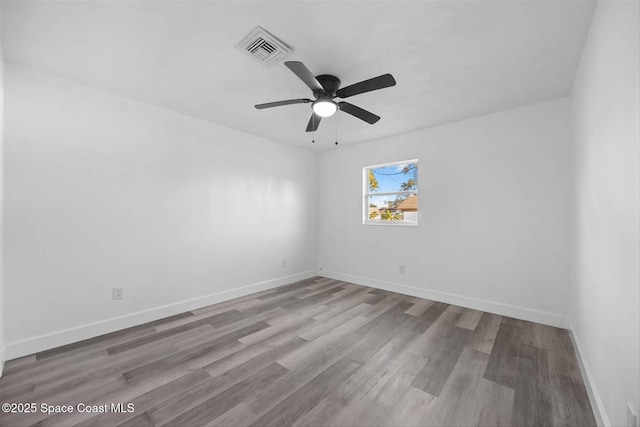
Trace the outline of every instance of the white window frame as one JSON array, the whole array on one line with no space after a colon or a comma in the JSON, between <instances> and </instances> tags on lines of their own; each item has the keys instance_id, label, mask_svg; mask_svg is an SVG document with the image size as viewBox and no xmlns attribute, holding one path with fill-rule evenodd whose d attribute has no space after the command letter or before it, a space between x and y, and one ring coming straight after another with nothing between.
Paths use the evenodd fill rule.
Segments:
<instances>
[{"instance_id":1,"label":"white window frame","mask_svg":"<svg viewBox=\"0 0 640 427\"><path fill-rule=\"evenodd\" d=\"M392 196L403 195L418 195L419 183L419 178L415 190L406 191L384 192L369 192L368 177L368 171L372 169L410 163L415 164L418 168L418 177L420 173L418 159L410 159L412 160L397 161L367 166L363 167L363 225L384 226L418 226L418 219L415 221L410 221L400 220L396 221L382 220L369 220L369 196L384 196L388 195Z\"/></svg>"}]
</instances>

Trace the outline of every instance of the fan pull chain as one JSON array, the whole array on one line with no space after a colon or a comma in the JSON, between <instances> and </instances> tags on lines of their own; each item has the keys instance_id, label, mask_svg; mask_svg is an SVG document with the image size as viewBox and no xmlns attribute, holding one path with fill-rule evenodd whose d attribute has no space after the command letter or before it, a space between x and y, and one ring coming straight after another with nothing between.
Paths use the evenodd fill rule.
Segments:
<instances>
[{"instance_id":1,"label":"fan pull chain","mask_svg":"<svg viewBox=\"0 0 640 427\"><path fill-rule=\"evenodd\" d=\"M336 111L335 118L335 125L336 123L335 130L335 144L337 147L338 143L338 115Z\"/></svg>"},{"instance_id":2,"label":"fan pull chain","mask_svg":"<svg viewBox=\"0 0 640 427\"><path fill-rule=\"evenodd\" d=\"M312 114L312 125L313 129L312 134L312 143L315 143L315 114Z\"/></svg>"}]
</instances>

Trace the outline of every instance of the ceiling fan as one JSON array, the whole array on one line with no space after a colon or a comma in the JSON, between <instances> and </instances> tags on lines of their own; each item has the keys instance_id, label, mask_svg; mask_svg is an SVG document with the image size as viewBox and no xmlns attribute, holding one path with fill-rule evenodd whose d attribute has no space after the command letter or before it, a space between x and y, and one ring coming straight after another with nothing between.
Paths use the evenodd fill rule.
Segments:
<instances>
[{"instance_id":1,"label":"ceiling fan","mask_svg":"<svg viewBox=\"0 0 640 427\"><path fill-rule=\"evenodd\" d=\"M364 121L370 124L376 123L381 117L345 101L335 102L334 98L346 98L363 93L397 85L391 74L386 74L340 88L340 80L334 76L325 74L316 76L300 61L288 61L284 64L312 90L315 100L307 98L286 100L255 105L256 110L294 104L311 103L313 111L305 132L316 131L323 117L328 117L340 110Z\"/></svg>"}]
</instances>

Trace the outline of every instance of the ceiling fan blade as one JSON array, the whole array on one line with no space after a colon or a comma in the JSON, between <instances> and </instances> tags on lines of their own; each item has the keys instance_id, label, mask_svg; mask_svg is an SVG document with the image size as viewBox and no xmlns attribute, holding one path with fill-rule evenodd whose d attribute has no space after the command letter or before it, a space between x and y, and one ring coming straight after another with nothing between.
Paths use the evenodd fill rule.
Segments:
<instances>
[{"instance_id":1,"label":"ceiling fan blade","mask_svg":"<svg viewBox=\"0 0 640 427\"><path fill-rule=\"evenodd\" d=\"M313 132L317 130L319 125L322 118L322 117L314 113L312 113L311 117L308 123L306 130L306 132Z\"/></svg>"},{"instance_id":2,"label":"ceiling fan blade","mask_svg":"<svg viewBox=\"0 0 640 427\"><path fill-rule=\"evenodd\" d=\"M344 98L388 87L395 86L396 82L391 74L385 74L380 76L376 77L353 84L340 89L336 93L336 97Z\"/></svg>"},{"instance_id":3,"label":"ceiling fan blade","mask_svg":"<svg viewBox=\"0 0 640 427\"><path fill-rule=\"evenodd\" d=\"M284 64L295 74L313 91L320 91L324 90L323 86L320 83L315 77L311 71L301 62L297 61L288 61Z\"/></svg>"},{"instance_id":4,"label":"ceiling fan blade","mask_svg":"<svg viewBox=\"0 0 640 427\"><path fill-rule=\"evenodd\" d=\"M338 104L341 111L343 111L368 123L373 124L380 120L380 117L368 111L347 102L339 102Z\"/></svg>"},{"instance_id":5,"label":"ceiling fan blade","mask_svg":"<svg viewBox=\"0 0 640 427\"><path fill-rule=\"evenodd\" d=\"M274 102L259 104L255 105L256 110L257 109L262 109L275 107L293 104L308 103L309 103L313 101L309 99L292 99L290 100L286 100Z\"/></svg>"}]
</instances>

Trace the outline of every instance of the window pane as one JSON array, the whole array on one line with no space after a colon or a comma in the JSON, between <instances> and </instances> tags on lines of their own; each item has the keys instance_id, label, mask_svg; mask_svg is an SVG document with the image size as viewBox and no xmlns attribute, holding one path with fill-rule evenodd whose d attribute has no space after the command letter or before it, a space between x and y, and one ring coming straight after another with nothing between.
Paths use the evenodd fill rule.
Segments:
<instances>
[{"instance_id":1,"label":"window pane","mask_svg":"<svg viewBox=\"0 0 640 427\"><path fill-rule=\"evenodd\" d=\"M368 169L368 184L370 193L380 193L402 191L409 191L417 189L417 163L406 163L383 166Z\"/></svg>"},{"instance_id":2,"label":"window pane","mask_svg":"<svg viewBox=\"0 0 640 427\"><path fill-rule=\"evenodd\" d=\"M401 195L392 195L380 196L372 195L368 197L368 220L376 222L397 221L404 221L417 222L418 197L417 194L405 194Z\"/></svg>"},{"instance_id":3,"label":"window pane","mask_svg":"<svg viewBox=\"0 0 640 427\"><path fill-rule=\"evenodd\" d=\"M364 200L364 223L408 224L417 225L418 196L418 160L408 160L364 168L365 189Z\"/></svg>"}]
</instances>

